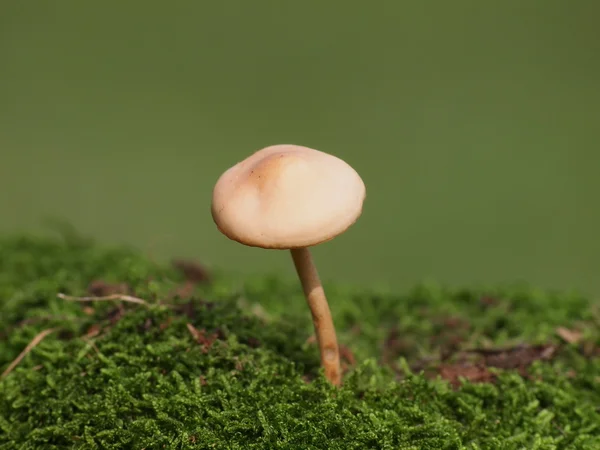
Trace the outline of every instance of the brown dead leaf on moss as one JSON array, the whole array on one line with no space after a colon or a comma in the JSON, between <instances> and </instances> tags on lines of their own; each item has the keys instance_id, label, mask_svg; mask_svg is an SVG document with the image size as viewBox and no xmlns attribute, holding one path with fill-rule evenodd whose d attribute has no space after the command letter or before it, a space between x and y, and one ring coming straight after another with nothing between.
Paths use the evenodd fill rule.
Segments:
<instances>
[{"instance_id":1,"label":"brown dead leaf on moss","mask_svg":"<svg viewBox=\"0 0 600 450\"><path fill-rule=\"evenodd\" d=\"M496 368L506 370L516 370L522 376L527 376L527 370L535 361L548 361L555 357L557 352L557 346L548 344L535 346L523 345L509 348L489 349L473 349L455 353L452 358L457 362L449 363L433 364L434 371L444 379L449 381L454 388L459 387L461 377L473 383L480 383L485 382L492 383L497 379L489 368Z\"/></svg>"}]
</instances>

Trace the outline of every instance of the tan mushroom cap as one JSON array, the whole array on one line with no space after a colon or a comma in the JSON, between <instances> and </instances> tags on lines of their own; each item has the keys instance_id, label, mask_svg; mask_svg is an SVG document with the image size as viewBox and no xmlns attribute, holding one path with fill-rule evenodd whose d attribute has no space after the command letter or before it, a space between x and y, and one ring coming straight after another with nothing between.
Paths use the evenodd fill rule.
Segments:
<instances>
[{"instance_id":1,"label":"tan mushroom cap","mask_svg":"<svg viewBox=\"0 0 600 450\"><path fill-rule=\"evenodd\" d=\"M365 185L356 171L344 161L327 153L301 146L291 145L275 145L260 150L223 173L214 187L212 201L212 216L219 230L229 238L249 246L277 249L290 249L312 246L332 239L349 228L361 214L366 192Z\"/></svg>"}]
</instances>

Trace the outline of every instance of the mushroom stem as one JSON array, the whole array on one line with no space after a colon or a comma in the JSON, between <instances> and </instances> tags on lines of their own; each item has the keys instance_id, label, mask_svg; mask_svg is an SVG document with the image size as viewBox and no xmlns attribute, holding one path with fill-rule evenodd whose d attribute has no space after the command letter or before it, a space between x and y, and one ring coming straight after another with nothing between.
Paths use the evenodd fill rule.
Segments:
<instances>
[{"instance_id":1,"label":"mushroom stem","mask_svg":"<svg viewBox=\"0 0 600 450\"><path fill-rule=\"evenodd\" d=\"M331 314L321 281L311 255L309 248L297 248L290 250L298 275L300 279L307 302L311 311L315 331L320 351L321 358L321 362L324 368L326 377L333 385L338 386L341 382L341 376L339 352L336 334Z\"/></svg>"}]
</instances>

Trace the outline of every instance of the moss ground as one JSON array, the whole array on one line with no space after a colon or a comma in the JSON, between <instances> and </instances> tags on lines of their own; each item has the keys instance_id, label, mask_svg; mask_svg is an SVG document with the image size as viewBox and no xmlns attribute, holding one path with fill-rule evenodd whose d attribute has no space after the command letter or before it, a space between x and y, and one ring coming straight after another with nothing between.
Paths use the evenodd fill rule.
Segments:
<instances>
[{"instance_id":1,"label":"moss ground","mask_svg":"<svg viewBox=\"0 0 600 450\"><path fill-rule=\"evenodd\" d=\"M59 240L13 236L0 239L0 370L5 370L40 331L53 329L8 375L0 379L0 449L165 449L600 449L600 344L598 303L576 294L542 292L521 286L500 289L448 290L435 285L422 285L404 294L326 285L344 356L345 377L342 389L331 388L323 379L309 315L298 283L269 277L239 281L219 273L202 282L198 267L161 267L130 248L106 249L78 239ZM71 302L56 297L59 292L74 295L103 294L125 290L149 302L149 306L120 302Z\"/></svg>"}]
</instances>

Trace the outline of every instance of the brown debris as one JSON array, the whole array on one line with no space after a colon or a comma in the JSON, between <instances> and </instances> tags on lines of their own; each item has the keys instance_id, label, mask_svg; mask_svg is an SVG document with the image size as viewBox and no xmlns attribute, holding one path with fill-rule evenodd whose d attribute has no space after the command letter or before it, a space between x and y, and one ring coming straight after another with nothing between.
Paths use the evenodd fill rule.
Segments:
<instances>
[{"instance_id":1,"label":"brown debris","mask_svg":"<svg viewBox=\"0 0 600 450\"><path fill-rule=\"evenodd\" d=\"M172 265L182 273L187 281L195 284L202 283L210 281L210 275L207 269L197 261L187 260L181 259L177 259L172 261Z\"/></svg>"},{"instance_id":2,"label":"brown debris","mask_svg":"<svg viewBox=\"0 0 600 450\"><path fill-rule=\"evenodd\" d=\"M165 322L163 322L159 325L159 329L162 331L169 327L172 322L172 317L168 317Z\"/></svg>"},{"instance_id":3,"label":"brown debris","mask_svg":"<svg viewBox=\"0 0 600 450\"><path fill-rule=\"evenodd\" d=\"M446 361L452 357L455 353L459 351L461 344L466 340L462 337L458 336L450 336L440 347L440 358L442 361Z\"/></svg>"},{"instance_id":4,"label":"brown debris","mask_svg":"<svg viewBox=\"0 0 600 450\"><path fill-rule=\"evenodd\" d=\"M310 374L305 374L301 376L301 379L307 384L309 384L313 382L315 378L315 376Z\"/></svg>"},{"instance_id":5,"label":"brown debris","mask_svg":"<svg viewBox=\"0 0 600 450\"><path fill-rule=\"evenodd\" d=\"M181 259L176 259L172 261L173 267L180 271L184 275L185 281L171 292L168 297L171 298L175 298L186 299L192 296L197 285L210 282L211 278L209 271L197 261Z\"/></svg>"},{"instance_id":6,"label":"brown debris","mask_svg":"<svg viewBox=\"0 0 600 450\"><path fill-rule=\"evenodd\" d=\"M481 355L486 365L503 369L525 369L536 361L550 361L556 354L558 348L554 345L546 344L548 345L540 345L532 346L524 345L503 349L474 349L466 351L465 353L473 353Z\"/></svg>"},{"instance_id":7,"label":"brown debris","mask_svg":"<svg viewBox=\"0 0 600 450\"><path fill-rule=\"evenodd\" d=\"M225 340L227 336L226 335L224 331L224 330L219 327L217 328L216 328L214 333L216 336L218 340Z\"/></svg>"},{"instance_id":8,"label":"brown debris","mask_svg":"<svg viewBox=\"0 0 600 450\"><path fill-rule=\"evenodd\" d=\"M470 323L465 320L459 317L455 317L451 316L452 317L447 317L442 320L442 324L445 328L460 329L470 329Z\"/></svg>"},{"instance_id":9,"label":"brown debris","mask_svg":"<svg viewBox=\"0 0 600 450\"><path fill-rule=\"evenodd\" d=\"M112 325L116 324L123 316L125 313L125 309L123 305L124 304L118 304L115 308L111 309L107 314L107 317L111 324Z\"/></svg>"},{"instance_id":10,"label":"brown debris","mask_svg":"<svg viewBox=\"0 0 600 450\"><path fill-rule=\"evenodd\" d=\"M94 324L89 327L87 331L83 337L83 339L90 339L100 334L101 330L101 328L99 324Z\"/></svg>"},{"instance_id":11,"label":"brown debris","mask_svg":"<svg viewBox=\"0 0 600 450\"><path fill-rule=\"evenodd\" d=\"M543 345L531 346L523 345L510 348L500 349L475 349L458 352L453 356L456 362L452 363L442 363L437 366L437 373L444 379L449 381L456 389L460 384L461 377L474 383L487 382L495 382L495 376L489 369L493 367L505 370L516 370L523 376L527 376L527 368L536 361L549 361L556 355L557 347L553 345Z\"/></svg>"},{"instance_id":12,"label":"brown debris","mask_svg":"<svg viewBox=\"0 0 600 450\"><path fill-rule=\"evenodd\" d=\"M141 326L141 331L146 332L150 331L154 324L153 320L151 318L147 318Z\"/></svg>"},{"instance_id":13,"label":"brown debris","mask_svg":"<svg viewBox=\"0 0 600 450\"><path fill-rule=\"evenodd\" d=\"M70 340L74 337L74 333L70 330L64 329L60 329L57 333L57 337L58 339L66 341L66 340Z\"/></svg>"},{"instance_id":14,"label":"brown debris","mask_svg":"<svg viewBox=\"0 0 600 450\"><path fill-rule=\"evenodd\" d=\"M341 367L342 373L347 373L351 367L356 364L356 360L354 355L350 348L344 345L340 345L339 350L341 362Z\"/></svg>"},{"instance_id":15,"label":"brown debris","mask_svg":"<svg viewBox=\"0 0 600 450\"><path fill-rule=\"evenodd\" d=\"M189 281L186 281L181 285L174 289L172 293L169 296L169 298L178 298L183 299L190 298L193 294L197 284Z\"/></svg>"},{"instance_id":16,"label":"brown debris","mask_svg":"<svg viewBox=\"0 0 600 450\"><path fill-rule=\"evenodd\" d=\"M261 343L260 340L254 337L251 336L246 339L246 344L252 348L256 348L260 347Z\"/></svg>"},{"instance_id":17,"label":"brown debris","mask_svg":"<svg viewBox=\"0 0 600 450\"><path fill-rule=\"evenodd\" d=\"M583 332L576 330L572 330L565 327L558 327L556 330L557 335L563 339L566 342L570 344L575 344L579 343L583 336Z\"/></svg>"},{"instance_id":18,"label":"brown debris","mask_svg":"<svg viewBox=\"0 0 600 450\"><path fill-rule=\"evenodd\" d=\"M401 355L409 353L413 349L413 345L401 337L399 329L395 324L390 330L383 344L383 353L382 357L383 363L392 365L395 369L395 360Z\"/></svg>"},{"instance_id":19,"label":"brown debris","mask_svg":"<svg viewBox=\"0 0 600 450\"><path fill-rule=\"evenodd\" d=\"M202 352L206 354L210 349L216 340L218 339L219 333L215 332L208 335L205 329L201 329L199 330L189 323L187 325L188 329L193 338L202 346Z\"/></svg>"},{"instance_id":20,"label":"brown debris","mask_svg":"<svg viewBox=\"0 0 600 450\"><path fill-rule=\"evenodd\" d=\"M439 375L450 382L454 387L458 386L460 378L475 382L495 382L495 377L490 369L495 368L507 370L516 370L523 376L527 376L527 369L536 361L548 361L554 358L558 351L558 346L550 344L533 346L527 345L496 349L479 348L468 350L462 350L464 343L469 341L473 332L470 322L462 317L447 317L432 318L435 331L430 338L430 347L438 350L439 354L421 358L410 365L413 372L425 372L426 377ZM397 366L396 360L400 356L410 357L415 352L416 345L403 336L398 326L392 326L383 342L382 362L391 366L401 378L404 371ZM578 342L582 337L572 330L560 329L556 331L567 341ZM499 306L500 302L497 298L481 297L480 302L483 307ZM587 353L594 351L587 347Z\"/></svg>"},{"instance_id":21,"label":"brown debris","mask_svg":"<svg viewBox=\"0 0 600 450\"><path fill-rule=\"evenodd\" d=\"M175 312L176 312L185 316L190 319L194 319L196 316L196 309L193 300L190 299L190 300L184 303L176 305L174 308Z\"/></svg>"},{"instance_id":22,"label":"brown debris","mask_svg":"<svg viewBox=\"0 0 600 450\"><path fill-rule=\"evenodd\" d=\"M201 304L204 308L208 310L212 310L216 305L215 302L201 301Z\"/></svg>"},{"instance_id":23,"label":"brown debris","mask_svg":"<svg viewBox=\"0 0 600 450\"><path fill-rule=\"evenodd\" d=\"M353 366L356 364L356 360L354 355L350 348L344 345L340 345L339 347L339 351L341 359L346 362L349 366Z\"/></svg>"},{"instance_id":24,"label":"brown debris","mask_svg":"<svg viewBox=\"0 0 600 450\"><path fill-rule=\"evenodd\" d=\"M488 308L494 307L499 305L500 301L495 297L489 296L482 296L479 301L481 306Z\"/></svg>"},{"instance_id":25,"label":"brown debris","mask_svg":"<svg viewBox=\"0 0 600 450\"><path fill-rule=\"evenodd\" d=\"M450 383L454 388L458 388L461 383L461 377L473 383L490 383L495 381L495 375L483 364L472 365L470 364L445 364L439 367L439 373L442 378L450 382Z\"/></svg>"},{"instance_id":26,"label":"brown debris","mask_svg":"<svg viewBox=\"0 0 600 450\"><path fill-rule=\"evenodd\" d=\"M444 361L449 359L454 354L459 351L461 344L466 340L464 337L456 335L451 335L442 340L440 347L440 359Z\"/></svg>"}]
</instances>

